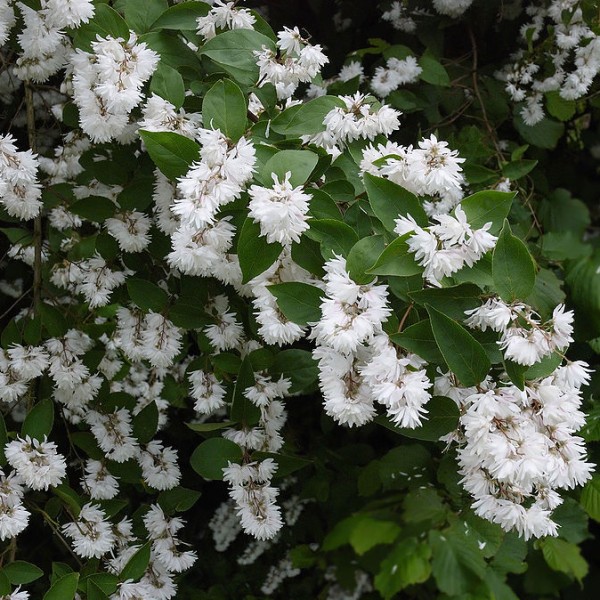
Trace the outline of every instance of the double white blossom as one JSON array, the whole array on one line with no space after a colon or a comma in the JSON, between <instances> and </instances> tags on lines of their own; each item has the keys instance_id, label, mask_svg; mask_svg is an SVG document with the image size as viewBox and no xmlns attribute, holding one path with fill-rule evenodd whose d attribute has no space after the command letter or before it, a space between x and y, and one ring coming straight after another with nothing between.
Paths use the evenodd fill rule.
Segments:
<instances>
[{"instance_id":1,"label":"double white blossom","mask_svg":"<svg viewBox=\"0 0 600 600\"><path fill-rule=\"evenodd\" d=\"M506 358L524 366L531 366L556 351L564 351L573 340L573 311L565 311L564 305L558 305L553 311L552 317L548 322L544 323L530 306L517 302L508 305L498 298L490 298L482 306L465 312L468 316L466 324L473 328L478 328L485 331L488 327L502 334L498 343Z\"/></svg>"},{"instance_id":2,"label":"double white blossom","mask_svg":"<svg viewBox=\"0 0 600 600\"><path fill-rule=\"evenodd\" d=\"M278 99L283 100L290 98L294 93L300 83L308 83L317 76L323 66L329 61L323 52L320 45L311 45L306 39L302 37L297 27L292 29L285 27L282 31L278 32L277 51L275 52L264 46L261 51L254 51L259 69L259 87L269 82L275 87Z\"/></svg>"},{"instance_id":3,"label":"double white blossom","mask_svg":"<svg viewBox=\"0 0 600 600\"><path fill-rule=\"evenodd\" d=\"M414 254L416 262L424 267L424 278L433 285L439 287L442 278L449 276L466 266L473 266L485 253L494 248L497 238L488 232L492 223L486 223L481 229L474 229L469 225L465 213L459 205L455 210L455 216L442 214L434 217L438 224L425 228L419 227L411 216L406 217L402 216L397 219L394 231L400 235L410 234L407 241L409 251Z\"/></svg>"},{"instance_id":4,"label":"double white blossom","mask_svg":"<svg viewBox=\"0 0 600 600\"><path fill-rule=\"evenodd\" d=\"M79 110L81 127L95 142L107 142L122 135L129 122L129 114L142 100L142 86L150 77L158 64L159 56L144 43L137 43L137 36L131 31L128 39L98 36L97 40L91 43L92 49L91 53L78 49L71 55L73 98Z\"/></svg>"},{"instance_id":5,"label":"double white blossom","mask_svg":"<svg viewBox=\"0 0 600 600\"><path fill-rule=\"evenodd\" d=\"M4 207L9 215L24 220L30 220L38 215L42 207L41 196L41 187L37 178L38 160L31 150L19 151L16 146L14 138L10 134L0 137L0 202Z\"/></svg>"}]
</instances>

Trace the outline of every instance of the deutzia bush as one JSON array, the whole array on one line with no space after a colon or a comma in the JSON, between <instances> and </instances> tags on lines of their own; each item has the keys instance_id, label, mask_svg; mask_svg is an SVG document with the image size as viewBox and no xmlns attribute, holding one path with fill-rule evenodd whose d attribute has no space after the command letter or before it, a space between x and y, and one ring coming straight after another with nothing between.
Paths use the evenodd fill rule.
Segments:
<instances>
[{"instance_id":1,"label":"deutzia bush","mask_svg":"<svg viewBox=\"0 0 600 600\"><path fill-rule=\"evenodd\" d=\"M596 352L600 352L600 261L596 220L598 196L600 28L596 3L585 0L504 1L462 0L302 3L151 0L0 0L2 130L0 134L0 314L0 600L140 600L254 598L537 598L561 594L580 598L596 576L591 540L600 519L600 481L594 472L600 438Z\"/></svg>"}]
</instances>

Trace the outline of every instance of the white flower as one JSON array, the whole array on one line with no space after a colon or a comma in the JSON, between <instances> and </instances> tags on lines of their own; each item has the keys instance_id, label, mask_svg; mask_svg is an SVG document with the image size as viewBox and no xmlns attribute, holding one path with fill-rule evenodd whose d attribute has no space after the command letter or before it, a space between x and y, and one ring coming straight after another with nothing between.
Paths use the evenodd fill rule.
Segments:
<instances>
[{"instance_id":1,"label":"white flower","mask_svg":"<svg viewBox=\"0 0 600 600\"><path fill-rule=\"evenodd\" d=\"M272 174L274 187L270 188L254 185L249 188L250 201L248 206L250 217L260 224L261 236L266 236L268 243L278 242L285 245L300 241L301 234L309 228L307 218L310 196L302 191L302 186L293 188L290 182L291 172L287 172L281 182L276 174Z\"/></svg>"},{"instance_id":2,"label":"white flower","mask_svg":"<svg viewBox=\"0 0 600 600\"><path fill-rule=\"evenodd\" d=\"M97 507L91 504L86 504L82 508L76 521L63 525L62 529L65 536L70 537L75 552L80 556L84 558L100 558L114 547L116 540L110 523L104 519L107 519L105 513Z\"/></svg>"},{"instance_id":3,"label":"white flower","mask_svg":"<svg viewBox=\"0 0 600 600\"><path fill-rule=\"evenodd\" d=\"M114 217L106 219L104 224L111 236L117 240L120 249L125 252L140 252L149 246L151 240L149 234L151 223L150 219L142 213L137 211L126 211L128 212L117 213Z\"/></svg>"},{"instance_id":4,"label":"white flower","mask_svg":"<svg viewBox=\"0 0 600 600\"><path fill-rule=\"evenodd\" d=\"M226 391L216 378L213 373L208 373L202 370L188 372L188 375L191 385L190 395L195 399L194 410L201 414L210 414L225 406L225 400Z\"/></svg>"},{"instance_id":5,"label":"white flower","mask_svg":"<svg viewBox=\"0 0 600 600\"><path fill-rule=\"evenodd\" d=\"M215 0L212 8L207 15L197 18L197 32L207 40L212 39L217 34L216 29L253 29L256 19L247 8L235 8L235 2L225 2L222 0Z\"/></svg>"},{"instance_id":6,"label":"white flower","mask_svg":"<svg viewBox=\"0 0 600 600\"><path fill-rule=\"evenodd\" d=\"M177 485L181 477L181 473L177 463L177 453L172 447L164 447L159 441L152 441L147 444L145 449L141 451L138 457L138 461L142 469L142 475L145 481L150 487L160 490L166 490L171 489Z\"/></svg>"},{"instance_id":7,"label":"white flower","mask_svg":"<svg viewBox=\"0 0 600 600\"><path fill-rule=\"evenodd\" d=\"M37 179L38 159L30 150L24 151L18 151L14 143L14 138L10 135L0 136L0 201L10 216L29 221L38 215L42 207L41 196L41 187Z\"/></svg>"},{"instance_id":8,"label":"white flower","mask_svg":"<svg viewBox=\"0 0 600 600\"><path fill-rule=\"evenodd\" d=\"M27 435L24 440L19 436L13 441L6 444L5 449L6 459L24 481L27 486L34 490L46 490L51 486L58 486L66 474L66 465L64 457L57 452L57 447L55 443L47 441L45 435L43 441L32 439Z\"/></svg>"},{"instance_id":9,"label":"white flower","mask_svg":"<svg viewBox=\"0 0 600 600\"><path fill-rule=\"evenodd\" d=\"M230 495L237 505L237 511L241 521L242 530L260 540L272 539L282 527L283 523L279 506L275 502L278 493L277 489L268 485L277 467L272 459L266 459L259 463L250 463L242 466L229 463L228 467L223 469L224 480L230 484Z\"/></svg>"},{"instance_id":10,"label":"white flower","mask_svg":"<svg viewBox=\"0 0 600 600\"><path fill-rule=\"evenodd\" d=\"M89 411L86 416L86 420L90 426L90 429L96 440L99 446L106 454L106 458L118 462L124 462L138 455L139 449L137 441L132 436L131 415L127 409L121 408L109 414L101 414L95 411Z\"/></svg>"},{"instance_id":11,"label":"white flower","mask_svg":"<svg viewBox=\"0 0 600 600\"><path fill-rule=\"evenodd\" d=\"M474 0L433 0L433 5L436 11L440 14L450 16L454 18L461 16L470 6Z\"/></svg>"},{"instance_id":12,"label":"white flower","mask_svg":"<svg viewBox=\"0 0 600 600\"><path fill-rule=\"evenodd\" d=\"M93 500L99 500L112 499L118 494L119 488L117 480L108 470L104 464L100 461L90 459L86 461L85 470L85 474L82 480L82 486L86 489Z\"/></svg>"}]
</instances>

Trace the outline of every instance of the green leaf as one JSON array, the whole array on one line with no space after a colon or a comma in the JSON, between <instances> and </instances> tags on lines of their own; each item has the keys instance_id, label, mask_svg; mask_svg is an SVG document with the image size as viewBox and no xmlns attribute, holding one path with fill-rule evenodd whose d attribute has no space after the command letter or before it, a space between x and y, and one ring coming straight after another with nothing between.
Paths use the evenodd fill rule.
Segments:
<instances>
[{"instance_id":1,"label":"green leaf","mask_svg":"<svg viewBox=\"0 0 600 600\"><path fill-rule=\"evenodd\" d=\"M193 162L199 159L199 145L194 141L184 136L171 132L155 132L140 130L139 133L153 162L166 177L173 179L183 176L188 172L189 168Z\"/></svg>"},{"instance_id":2,"label":"green leaf","mask_svg":"<svg viewBox=\"0 0 600 600\"><path fill-rule=\"evenodd\" d=\"M21 585L30 583L38 579L44 575L44 572L36 566L30 563L18 560L8 563L2 570L12 585Z\"/></svg>"},{"instance_id":3,"label":"green leaf","mask_svg":"<svg viewBox=\"0 0 600 600\"><path fill-rule=\"evenodd\" d=\"M252 455L252 460L263 460L267 458L271 458L277 463L278 467L277 471L274 477L277 479L284 478L296 471L313 464L312 461L293 455L270 452L255 451Z\"/></svg>"},{"instance_id":4,"label":"green leaf","mask_svg":"<svg viewBox=\"0 0 600 600\"><path fill-rule=\"evenodd\" d=\"M175 32L171 32L164 30L159 31L152 31L139 37L138 42L147 44L148 47L156 52L160 57L161 63L172 67L178 70L183 67L191 70L198 74L202 72L200 59Z\"/></svg>"},{"instance_id":5,"label":"green leaf","mask_svg":"<svg viewBox=\"0 0 600 600\"><path fill-rule=\"evenodd\" d=\"M266 270L276 261L284 248L278 242L268 243L265 237L260 237L260 225L256 223L249 217L245 219L242 226L237 245L237 252L243 277L241 283L247 283L252 279Z\"/></svg>"},{"instance_id":6,"label":"green leaf","mask_svg":"<svg viewBox=\"0 0 600 600\"><path fill-rule=\"evenodd\" d=\"M129 27L123 18L113 9L106 4L95 4L95 12L93 18L87 23L82 23L76 30L74 36L74 44L76 48L88 51L91 49L91 42L96 41L97 36L105 37L110 36L116 39L120 37L126 40L129 38Z\"/></svg>"},{"instance_id":7,"label":"green leaf","mask_svg":"<svg viewBox=\"0 0 600 600\"><path fill-rule=\"evenodd\" d=\"M578 199L571 197L571 193L567 190L559 188L551 193L548 197L543 199L539 206L538 213L538 217L546 231L558 232L563 231L570 231L576 234L582 235L591 222L589 209L585 203Z\"/></svg>"},{"instance_id":8,"label":"green leaf","mask_svg":"<svg viewBox=\"0 0 600 600\"><path fill-rule=\"evenodd\" d=\"M503 192L492 190L485 190L473 194L462 200L460 205L465 212L468 221L473 229L479 229L485 226L489 222L493 223L489 231L495 235L501 230L504 221L508 215L516 192Z\"/></svg>"},{"instance_id":9,"label":"green leaf","mask_svg":"<svg viewBox=\"0 0 600 600\"><path fill-rule=\"evenodd\" d=\"M70 512L76 517L78 516L83 504L82 498L68 484L63 482L57 486L52 487L52 491L65 505L69 507Z\"/></svg>"},{"instance_id":10,"label":"green leaf","mask_svg":"<svg viewBox=\"0 0 600 600\"><path fill-rule=\"evenodd\" d=\"M169 299L168 294L161 288L155 284L149 281L137 278L129 278L127 281L127 288L130 299L140 308L146 310L150 310L159 313L167 306Z\"/></svg>"},{"instance_id":11,"label":"green leaf","mask_svg":"<svg viewBox=\"0 0 600 600\"><path fill-rule=\"evenodd\" d=\"M288 136L312 135L324 131L325 127L323 121L326 115L333 109L337 107L344 107L345 105L341 99L335 96L329 96L325 95L314 99L306 103L288 108L275 118L271 124L271 129L277 133Z\"/></svg>"},{"instance_id":12,"label":"green leaf","mask_svg":"<svg viewBox=\"0 0 600 600\"><path fill-rule=\"evenodd\" d=\"M214 367L215 367L226 373L237 374L241 366L241 360L239 356L235 354L227 352L222 352L211 357L211 361Z\"/></svg>"},{"instance_id":13,"label":"green leaf","mask_svg":"<svg viewBox=\"0 0 600 600\"><path fill-rule=\"evenodd\" d=\"M69 206L70 211L79 216L90 221L100 223L114 215L117 209L116 205L110 199L99 196L90 196L77 201Z\"/></svg>"},{"instance_id":14,"label":"green leaf","mask_svg":"<svg viewBox=\"0 0 600 600\"><path fill-rule=\"evenodd\" d=\"M43 596L43 600L72 600L75 596L79 579L79 573L73 572L60 577Z\"/></svg>"},{"instance_id":15,"label":"green leaf","mask_svg":"<svg viewBox=\"0 0 600 600\"><path fill-rule=\"evenodd\" d=\"M390 336L391 341L397 345L418 355L428 362L443 365L445 362L433 335L430 321L425 319L415 324L410 326L403 331Z\"/></svg>"},{"instance_id":16,"label":"green leaf","mask_svg":"<svg viewBox=\"0 0 600 600\"><path fill-rule=\"evenodd\" d=\"M248 105L244 94L237 84L230 80L223 79L214 84L204 97L202 105L202 113L204 126L214 129L220 129L223 134L235 143L243 136L246 129Z\"/></svg>"},{"instance_id":17,"label":"green leaf","mask_svg":"<svg viewBox=\"0 0 600 600\"><path fill-rule=\"evenodd\" d=\"M422 71L420 75L421 80L436 86L450 86L450 78L445 68L436 60L428 48L418 61Z\"/></svg>"},{"instance_id":18,"label":"green leaf","mask_svg":"<svg viewBox=\"0 0 600 600\"><path fill-rule=\"evenodd\" d=\"M32 233L24 229L13 227L8 228L0 228L0 231L6 235L9 240L12 244L17 244L28 245L32 243L33 239Z\"/></svg>"},{"instance_id":19,"label":"green leaf","mask_svg":"<svg viewBox=\"0 0 600 600\"><path fill-rule=\"evenodd\" d=\"M534 262L525 244L518 238L511 233L510 226L506 220L494 250L492 260L492 273L495 287L497 292L504 301L511 302L517 299L526 299L534 288L536 275Z\"/></svg>"},{"instance_id":20,"label":"green leaf","mask_svg":"<svg viewBox=\"0 0 600 600\"><path fill-rule=\"evenodd\" d=\"M585 559L581 556L581 552L579 547L564 540L550 537L546 537L539 542L545 560L549 567L554 570L565 573L570 576L574 576L580 582L588 574L588 564Z\"/></svg>"},{"instance_id":21,"label":"green leaf","mask_svg":"<svg viewBox=\"0 0 600 600\"><path fill-rule=\"evenodd\" d=\"M117 576L107 573L102 572L100 573L93 573L86 578L86 582L88 587L88 595L90 587L92 587L97 598L106 598L108 594L112 594L117 590L117 586L119 582L119 578ZM98 595L103 594L104 596Z\"/></svg>"},{"instance_id":22,"label":"green leaf","mask_svg":"<svg viewBox=\"0 0 600 600\"><path fill-rule=\"evenodd\" d=\"M184 329L200 329L212 322L211 318L206 314L203 307L198 305L193 305L184 301L178 301L169 308L168 317L173 324Z\"/></svg>"},{"instance_id":23,"label":"green leaf","mask_svg":"<svg viewBox=\"0 0 600 600\"><path fill-rule=\"evenodd\" d=\"M171 103L177 109L181 108L185 100L185 88L183 78L177 70L166 64L159 63L157 68L152 77L150 84L150 91L161 97Z\"/></svg>"},{"instance_id":24,"label":"green leaf","mask_svg":"<svg viewBox=\"0 0 600 600\"><path fill-rule=\"evenodd\" d=\"M358 555L363 555L371 549L380 544L390 544L397 538L400 531L400 527L392 521L384 521L364 516L355 525L349 537L349 543Z\"/></svg>"},{"instance_id":25,"label":"green leaf","mask_svg":"<svg viewBox=\"0 0 600 600\"><path fill-rule=\"evenodd\" d=\"M239 463L242 458L242 450L238 445L231 441L223 438L210 438L201 443L195 450L190 459L190 464L197 473L206 479L213 480L223 480L223 468L227 467L229 462L234 462Z\"/></svg>"},{"instance_id":26,"label":"green leaf","mask_svg":"<svg viewBox=\"0 0 600 600\"><path fill-rule=\"evenodd\" d=\"M219 34L207 42L200 48L199 53L208 57L221 67L242 85L249 86L256 84L259 76L259 68L253 51L261 51L263 46L272 51L276 50L274 42L268 37L256 31L247 29L234 29Z\"/></svg>"},{"instance_id":27,"label":"green leaf","mask_svg":"<svg viewBox=\"0 0 600 600\"><path fill-rule=\"evenodd\" d=\"M157 405L155 401L151 401L136 415L132 418L132 428L133 436L137 439L140 444L145 444L149 443L157 432L159 420L159 413Z\"/></svg>"},{"instance_id":28,"label":"green leaf","mask_svg":"<svg viewBox=\"0 0 600 600\"><path fill-rule=\"evenodd\" d=\"M411 215L419 226L427 226L428 218L420 202L416 196L399 185L387 179L374 176L369 173L365 173L364 182L371 207L377 217L388 231L394 231L396 219L401 216Z\"/></svg>"},{"instance_id":29,"label":"green leaf","mask_svg":"<svg viewBox=\"0 0 600 600\"><path fill-rule=\"evenodd\" d=\"M543 268L538 271L536 276L534 288L531 294L526 298L526 302L535 308L541 316L549 317L557 305L564 302L566 295L562 288L564 282L558 278L555 272L549 269Z\"/></svg>"},{"instance_id":30,"label":"green leaf","mask_svg":"<svg viewBox=\"0 0 600 600\"><path fill-rule=\"evenodd\" d=\"M138 581L143 576L149 564L151 553L151 542L147 542L139 548L126 564L120 574L120 580L125 581L129 580Z\"/></svg>"},{"instance_id":31,"label":"green leaf","mask_svg":"<svg viewBox=\"0 0 600 600\"><path fill-rule=\"evenodd\" d=\"M460 324L428 305L426 308L430 318L433 334L437 344L449 368L458 378L461 384L466 387L477 385L488 375L491 364L482 345Z\"/></svg>"},{"instance_id":32,"label":"green leaf","mask_svg":"<svg viewBox=\"0 0 600 600\"><path fill-rule=\"evenodd\" d=\"M482 291L475 285L471 284L460 284L460 285L443 288L430 288L409 292L409 297L417 303L423 306L427 304L432 306L437 310L456 320L461 320L465 318L465 311L478 307L480 303L479 297Z\"/></svg>"},{"instance_id":33,"label":"green leaf","mask_svg":"<svg viewBox=\"0 0 600 600\"><path fill-rule=\"evenodd\" d=\"M469 184L483 184L485 185L492 184L497 181L498 177L497 172L481 165L469 163L463 164L463 172L466 179Z\"/></svg>"},{"instance_id":34,"label":"green leaf","mask_svg":"<svg viewBox=\"0 0 600 600\"><path fill-rule=\"evenodd\" d=\"M513 120L515 127L525 142L543 149L554 149L563 135L565 128L564 124L547 118L532 126L525 124L521 116L517 115Z\"/></svg>"},{"instance_id":35,"label":"green leaf","mask_svg":"<svg viewBox=\"0 0 600 600\"><path fill-rule=\"evenodd\" d=\"M154 22L164 11L168 9L168 4L167 0L126 0L124 12L126 22L131 29L138 33L144 33L149 30Z\"/></svg>"},{"instance_id":36,"label":"green leaf","mask_svg":"<svg viewBox=\"0 0 600 600\"><path fill-rule=\"evenodd\" d=\"M523 177L532 171L539 162L536 160L521 159L523 160L512 161L506 164L502 167L502 174L507 178L511 180L517 180Z\"/></svg>"},{"instance_id":37,"label":"green leaf","mask_svg":"<svg viewBox=\"0 0 600 600\"><path fill-rule=\"evenodd\" d=\"M194 1L190 1L172 6L162 13L152 25L151 29L155 30L166 29L173 30L196 31L198 26L197 23L197 18L201 16L206 16L210 10L210 6L206 3Z\"/></svg>"},{"instance_id":38,"label":"green leaf","mask_svg":"<svg viewBox=\"0 0 600 600\"><path fill-rule=\"evenodd\" d=\"M54 421L54 405L52 400L48 399L39 402L29 411L23 423L21 430L21 435L23 438L27 435L34 439L42 441L44 437L49 435L53 427Z\"/></svg>"},{"instance_id":39,"label":"green leaf","mask_svg":"<svg viewBox=\"0 0 600 600\"><path fill-rule=\"evenodd\" d=\"M318 161L318 155L308 150L282 150L271 157L265 164L261 170L259 179L266 187L270 187L274 184L271 174L275 174L280 182L283 180L288 172L291 174L289 181L293 187L304 185L317 165Z\"/></svg>"},{"instance_id":40,"label":"green leaf","mask_svg":"<svg viewBox=\"0 0 600 600\"><path fill-rule=\"evenodd\" d=\"M109 600L109 596L92 580L87 580L87 600Z\"/></svg>"},{"instance_id":41,"label":"green leaf","mask_svg":"<svg viewBox=\"0 0 600 600\"><path fill-rule=\"evenodd\" d=\"M275 355L275 359L273 365L270 370L273 376L283 376L292 380L292 385L290 390L292 393L309 391L314 385L318 377L318 366L310 351L299 349L288 349L279 352Z\"/></svg>"},{"instance_id":42,"label":"green leaf","mask_svg":"<svg viewBox=\"0 0 600 600\"><path fill-rule=\"evenodd\" d=\"M323 265L324 261L320 248L320 244L303 235L300 239L300 243L293 243L291 251L292 258L294 262L311 273L320 277L324 275Z\"/></svg>"},{"instance_id":43,"label":"green leaf","mask_svg":"<svg viewBox=\"0 0 600 600\"><path fill-rule=\"evenodd\" d=\"M358 240L358 236L354 229L347 224L341 221L333 219L315 219L309 221L310 228L304 235L320 243L323 256L327 259L331 258L334 253L340 255L347 256L351 249Z\"/></svg>"},{"instance_id":44,"label":"green leaf","mask_svg":"<svg viewBox=\"0 0 600 600\"><path fill-rule=\"evenodd\" d=\"M600 476L594 475L591 480L587 482L581 494L580 503L589 516L596 521L600 521Z\"/></svg>"},{"instance_id":45,"label":"green leaf","mask_svg":"<svg viewBox=\"0 0 600 600\"><path fill-rule=\"evenodd\" d=\"M385 600L389 600L394 597L402 590L411 585L425 582L431 574L431 567L430 563L431 549L427 544L420 542L415 538L404 539L394 546L381 563L379 571L375 578L375 588Z\"/></svg>"},{"instance_id":46,"label":"green leaf","mask_svg":"<svg viewBox=\"0 0 600 600\"><path fill-rule=\"evenodd\" d=\"M238 422L246 426L255 425L259 421L261 413L260 409L249 400L244 394L245 390L255 384L254 370L248 356L242 362L235 383L231 408L230 413L231 420Z\"/></svg>"},{"instance_id":47,"label":"green leaf","mask_svg":"<svg viewBox=\"0 0 600 600\"><path fill-rule=\"evenodd\" d=\"M428 411L426 419L423 419L423 425L414 429L410 428L402 428L397 426L386 416L381 415L375 418L376 422L397 433L406 437L426 441L437 441L443 436L458 428L459 410L455 402L449 398L439 396L435 396L430 400L426 406Z\"/></svg>"},{"instance_id":48,"label":"green leaf","mask_svg":"<svg viewBox=\"0 0 600 600\"><path fill-rule=\"evenodd\" d=\"M224 422L211 423L213 422L195 423L186 423L187 427L195 432L202 433L216 431L225 428L232 427L236 423L233 421L222 421Z\"/></svg>"},{"instance_id":49,"label":"green leaf","mask_svg":"<svg viewBox=\"0 0 600 600\"><path fill-rule=\"evenodd\" d=\"M419 488L411 490L405 497L403 503L404 513L404 520L408 523L416 523L425 521L440 522L446 516L446 507L441 497L436 490L429 488Z\"/></svg>"},{"instance_id":50,"label":"green leaf","mask_svg":"<svg viewBox=\"0 0 600 600\"><path fill-rule=\"evenodd\" d=\"M194 506L201 496L201 492L179 486L172 489L161 492L157 501L166 514L171 515L177 512L185 512L189 510Z\"/></svg>"},{"instance_id":51,"label":"green leaf","mask_svg":"<svg viewBox=\"0 0 600 600\"><path fill-rule=\"evenodd\" d=\"M324 292L319 288L308 284L297 282L287 282L268 286L268 290L276 297L278 306L286 318L295 323L304 326L311 322L317 322L321 317L321 311L320 306Z\"/></svg>"},{"instance_id":52,"label":"green leaf","mask_svg":"<svg viewBox=\"0 0 600 600\"><path fill-rule=\"evenodd\" d=\"M434 530L429 532L429 539L433 553L432 564L432 572L439 589L447 594L452 596L466 593L480 579L484 577L486 564L477 544L477 540L467 536L465 532L459 530L456 526L442 532Z\"/></svg>"},{"instance_id":53,"label":"green leaf","mask_svg":"<svg viewBox=\"0 0 600 600\"><path fill-rule=\"evenodd\" d=\"M370 283L374 279L373 275L369 273L369 268L375 264L384 249L384 239L382 235L366 236L361 239L353 246L348 255L346 264L346 268L349 273L351 278L357 283L362 284Z\"/></svg>"},{"instance_id":54,"label":"green leaf","mask_svg":"<svg viewBox=\"0 0 600 600\"><path fill-rule=\"evenodd\" d=\"M522 391L524 390L524 383L525 379L524 377L527 367L524 366L509 360L504 360L503 362L505 370L508 376L512 383L516 386Z\"/></svg>"},{"instance_id":55,"label":"green leaf","mask_svg":"<svg viewBox=\"0 0 600 600\"><path fill-rule=\"evenodd\" d=\"M414 258L414 254L409 251L407 240L412 236L412 232L408 232L403 235L393 240L383 251L375 263L366 271L370 274L375 275L391 275L395 276L408 277L423 273L423 267L417 264Z\"/></svg>"},{"instance_id":56,"label":"green leaf","mask_svg":"<svg viewBox=\"0 0 600 600\"><path fill-rule=\"evenodd\" d=\"M20 344L22 337L21 331L15 319L13 317L4 328L0 340L1 345L4 349L8 349L11 345L16 344Z\"/></svg>"},{"instance_id":57,"label":"green leaf","mask_svg":"<svg viewBox=\"0 0 600 600\"><path fill-rule=\"evenodd\" d=\"M561 97L559 91L553 91L551 92L546 92L545 96L546 100L546 107L550 115L561 121L569 121L575 114L578 106L574 100L567 100Z\"/></svg>"},{"instance_id":58,"label":"green leaf","mask_svg":"<svg viewBox=\"0 0 600 600\"><path fill-rule=\"evenodd\" d=\"M543 256L553 261L572 260L587 256L593 251L592 247L587 243L582 241L579 235L571 231L552 231L545 234L540 237L540 246Z\"/></svg>"},{"instance_id":59,"label":"green leaf","mask_svg":"<svg viewBox=\"0 0 600 600\"><path fill-rule=\"evenodd\" d=\"M559 537L567 541L575 544L579 544L589 538L588 526L589 522L588 516L579 502L572 498L567 497L562 504L557 507L552 513L552 519L558 524Z\"/></svg>"},{"instance_id":60,"label":"green leaf","mask_svg":"<svg viewBox=\"0 0 600 600\"><path fill-rule=\"evenodd\" d=\"M45 303L42 303L39 308L42 319L42 324L51 337L60 337L67 333L69 326L64 314L56 308Z\"/></svg>"}]
</instances>

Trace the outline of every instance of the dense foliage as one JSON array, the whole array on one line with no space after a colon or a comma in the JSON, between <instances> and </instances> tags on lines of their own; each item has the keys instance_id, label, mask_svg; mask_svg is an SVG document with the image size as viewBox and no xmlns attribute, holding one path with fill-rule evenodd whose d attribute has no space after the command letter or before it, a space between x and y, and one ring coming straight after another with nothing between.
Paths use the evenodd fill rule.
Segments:
<instances>
[{"instance_id":1,"label":"dense foliage","mask_svg":"<svg viewBox=\"0 0 600 600\"><path fill-rule=\"evenodd\" d=\"M2 130L0 136L0 314L0 599L162 600L172 598L494 598L593 597L600 570L593 540L600 514L600 478L593 474L600 439L597 366L600 349L600 253L597 234L600 144L600 16L596 2L585 0L494 0L250 2L143 0L0 0Z\"/></svg>"}]
</instances>

